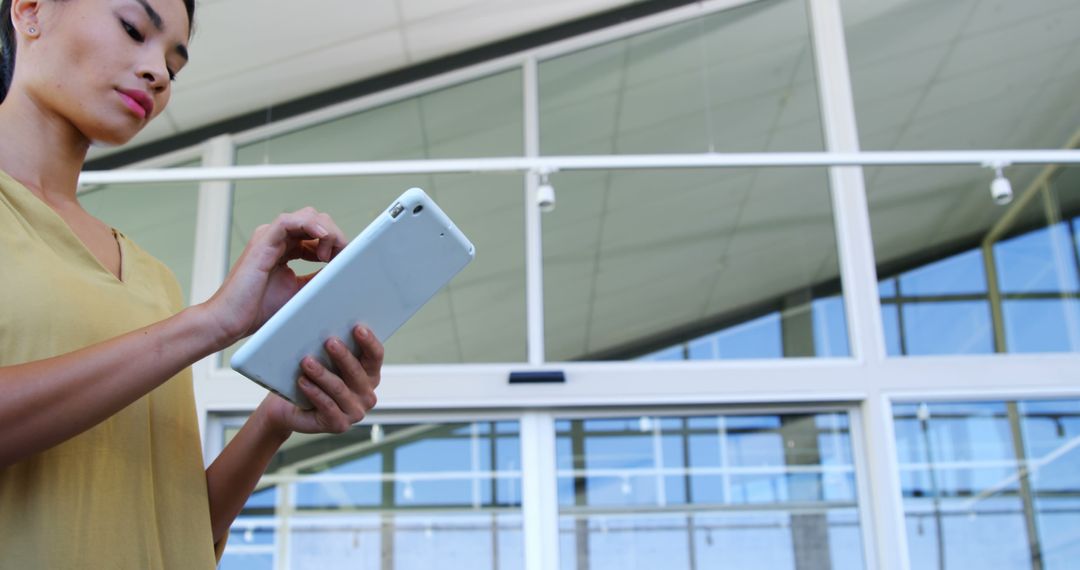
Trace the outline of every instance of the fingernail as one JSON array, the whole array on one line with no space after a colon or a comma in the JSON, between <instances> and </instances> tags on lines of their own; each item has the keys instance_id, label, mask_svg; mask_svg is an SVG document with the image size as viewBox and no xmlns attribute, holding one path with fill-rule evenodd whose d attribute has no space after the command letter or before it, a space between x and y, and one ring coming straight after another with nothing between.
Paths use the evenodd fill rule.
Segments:
<instances>
[{"instance_id":1,"label":"fingernail","mask_svg":"<svg viewBox=\"0 0 1080 570\"><path fill-rule=\"evenodd\" d=\"M325 228L320 225L316 224L314 228L316 233L317 237L321 238L325 237L330 234Z\"/></svg>"},{"instance_id":2,"label":"fingernail","mask_svg":"<svg viewBox=\"0 0 1080 570\"><path fill-rule=\"evenodd\" d=\"M310 371L315 371L318 369L318 365L313 358L307 356L302 362L302 366L306 369Z\"/></svg>"},{"instance_id":3,"label":"fingernail","mask_svg":"<svg viewBox=\"0 0 1080 570\"><path fill-rule=\"evenodd\" d=\"M368 330L366 327L362 326L357 326L356 330L356 334L360 337L363 338L367 338L368 334Z\"/></svg>"},{"instance_id":4,"label":"fingernail","mask_svg":"<svg viewBox=\"0 0 1080 570\"><path fill-rule=\"evenodd\" d=\"M339 351L343 346L340 340L335 338L327 341L327 349L333 351Z\"/></svg>"},{"instance_id":5,"label":"fingernail","mask_svg":"<svg viewBox=\"0 0 1080 570\"><path fill-rule=\"evenodd\" d=\"M299 385L306 387L311 387L311 383L308 379L304 377L300 377L298 381Z\"/></svg>"}]
</instances>

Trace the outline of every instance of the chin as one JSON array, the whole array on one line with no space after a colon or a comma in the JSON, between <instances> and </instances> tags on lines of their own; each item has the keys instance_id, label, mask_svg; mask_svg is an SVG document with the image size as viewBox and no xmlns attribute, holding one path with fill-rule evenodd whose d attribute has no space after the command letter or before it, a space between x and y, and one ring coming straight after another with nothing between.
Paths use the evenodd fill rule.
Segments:
<instances>
[{"instance_id":1,"label":"chin","mask_svg":"<svg viewBox=\"0 0 1080 570\"><path fill-rule=\"evenodd\" d=\"M98 147L116 147L128 143L145 128L149 121L139 121L127 114L116 113L105 116L89 116L80 121L73 121L73 124L91 145Z\"/></svg>"},{"instance_id":2,"label":"chin","mask_svg":"<svg viewBox=\"0 0 1080 570\"><path fill-rule=\"evenodd\" d=\"M82 131L92 146L101 147L115 147L120 146L130 141L142 129L132 129L129 127L120 129L114 128L100 128Z\"/></svg>"}]
</instances>

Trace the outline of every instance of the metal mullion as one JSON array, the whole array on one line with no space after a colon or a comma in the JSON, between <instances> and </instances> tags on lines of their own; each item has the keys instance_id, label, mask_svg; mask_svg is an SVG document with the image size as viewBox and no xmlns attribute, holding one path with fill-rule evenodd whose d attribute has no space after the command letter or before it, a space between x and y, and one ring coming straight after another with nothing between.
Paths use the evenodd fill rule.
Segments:
<instances>
[{"instance_id":1,"label":"metal mullion","mask_svg":"<svg viewBox=\"0 0 1080 570\"><path fill-rule=\"evenodd\" d=\"M988 301L988 294L943 294L941 295L909 296L899 296L882 300L882 305L893 304L901 304L905 303L912 304L918 303L925 304L972 301ZM1000 297L1005 300L1052 300L1066 298L1080 299L1080 292L1054 292L1044 291L1042 292L1001 293Z\"/></svg>"},{"instance_id":2,"label":"metal mullion","mask_svg":"<svg viewBox=\"0 0 1080 570\"><path fill-rule=\"evenodd\" d=\"M870 515L873 541L864 548L867 566L890 570L907 570L910 566L891 414L891 403L875 384L878 379L873 372L887 357L877 278L869 208L862 167L843 168L833 166L829 171L843 292L853 356L868 368L868 396L861 404L864 437L852 444L863 448L865 461L856 465L856 472L865 469L870 495L865 506ZM826 147L831 152L860 152L860 146L844 30L839 0L807 0Z\"/></svg>"},{"instance_id":3,"label":"metal mullion","mask_svg":"<svg viewBox=\"0 0 1080 570\"><path fill-rule=\"evenodd\" d=\"M904 315L904 300L902 296L901 281L899 277L895 278L897 317L897 333L899 342L900 356L908 355L908 346Z\"/></svg>"},{"instance_id":4,"label":"metal mullion","mask_svg":"<svg viewBox=\"0 0 1080 570\"><path fill-rule=\"evenodd\" d=\"M529 365L539 365L545 362L544 336L545 332L544 321L543 264L542 242L543 238L541 213L537 205L538 190L540 183L538 171L531 171L525 174L524 203L525 238L526 294L527 359ZM523 66L524 118L524 149L527 157L534 158L539 156L540 147L539 98L538 63L530 57Z\"/></svg>"},{"instance_id":5,"label":"metal mullion","mask_svg":"<svg viewBox=\"0 0 1080 570\"><path fill-rule=\"evenodd\" d=\"M232 183L227 181L205 181L199 184L190 304L194 305L209 299L223 282L228 270L228 243L232 209ZM206 403L215 386L212 378L219 353L215 353L195 363L192 368L197 415L201 433L206 434L207 410ZM206 167L231 166L235 160L235 147L231 138L226 135L209 140L203 147L202 164ZM207 438L203 437L204 459L208 465L213 456L207 453Z\"/></svg>"},{"instance_id":6,"label":"metal mullion","mask_svg":"<svg viewBox=\"0 0 1080 570\"><path fill-rule=\"evenodd\" d=\"M521 417L522 498L522 509L525 570L556 570L560 562L559 549L558 508L555 431L553 418L550 413L528 412Z\"/></svg>"},{"instance_id":7,"label":"metal mullion","mask_svg":"<svg viewBox=\"0 0 1080 570\"><path fill-rule=\"evenodd\" d=\"M1048 179L1042 189L1044 210L1047 219L1048 235L1052 252L1052 258L1058 267L1056 272L1059 292L1057 297L1064 300L1073 296L1069 289L1068 279L1066 275L1066 268L1075 262L1075 255L1069 255L1075 252L1075 241L1070 230L1068 233L1071 243L1067 254L1055 233L1055 227L1063 222L1060 207L1055 197L1051 179ZM1064 302L1065 308L1064 314L1070 347L1080 347L1080 326L1075 315ZM1066 227L1071 228L1071 221L1064 221Z\"/></svg>"}]
</instances>

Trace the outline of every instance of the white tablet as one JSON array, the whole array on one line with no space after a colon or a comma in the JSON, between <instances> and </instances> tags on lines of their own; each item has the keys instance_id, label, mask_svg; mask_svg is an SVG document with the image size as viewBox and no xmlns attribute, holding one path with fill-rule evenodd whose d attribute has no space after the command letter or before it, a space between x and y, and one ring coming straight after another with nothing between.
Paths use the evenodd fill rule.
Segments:
<instances>
[{"instance_id":1,"label":"white tablet","mask_svg":"<svg viewBox=\"0 0 1080 570\"><path fill-rule=\"evenodd\" d=\"M358 323L368 326L379 340L384 342L474 258L475 248L443 211L420 189L412 188L400 196L255 333L231 358L230 364L236 371L304 408L313 407L295 383L301 374L300 361L307 355L313 356L330 369L335 369L324 349L324 342L331 337L339 337L355 354L357 347L351 331Z\"/></svg>"}]
</instances>

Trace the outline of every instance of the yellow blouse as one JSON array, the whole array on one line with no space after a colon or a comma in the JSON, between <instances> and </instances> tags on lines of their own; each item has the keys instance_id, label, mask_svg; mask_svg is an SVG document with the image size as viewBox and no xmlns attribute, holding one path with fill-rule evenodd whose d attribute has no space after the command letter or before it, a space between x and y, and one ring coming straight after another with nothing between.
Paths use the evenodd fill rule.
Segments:
<instances>
[{"instance_id":1,"label":"yellow blouse","mask_svg":"<svg viewBox=\"0 0 1080 570\"><path fill-rule=\"evenodd\" d=\"M194 402L191 373L189 368L108 419L76 437L0 471L0 568L37 569L101 568L120 569L210 569L216 566L202 453ZM171 270L118 232L122 282L100 263L56 213L21 184L0 171L0 366L9 366L67 353L167 318L183 308L182 293Z\"/></svg>"}]
</instances>

